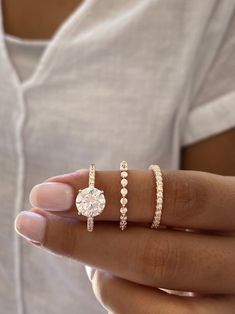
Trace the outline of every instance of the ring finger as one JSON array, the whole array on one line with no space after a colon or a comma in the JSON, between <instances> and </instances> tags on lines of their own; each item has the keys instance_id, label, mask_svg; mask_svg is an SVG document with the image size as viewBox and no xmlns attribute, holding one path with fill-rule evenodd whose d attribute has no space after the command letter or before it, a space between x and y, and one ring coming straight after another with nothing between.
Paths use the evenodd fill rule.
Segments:
<instances>
[{"instance_id":1,"label":"ring finger","mask_svg":"<svg viewBox=\"0 0 235 314\"><path fill-rule=\"evenodd\" d=\"M191 171L163 171L164 193L163 211L162 215L161 224L174 227L206 230L225 231L235 231L235 214L234 210L235 202L235 179L231 177L227 177L206 173ZM88 175L87 171L82 170L76 172L54 177L48 179L42 184L36 185L32 190L30 196L31 202L33 206L43 209L47 209L65 217L73 217L79 219L84 219L77 215L77 210L75 204L75 199L79 189L87 187ZM152 172L148 170L130 170L128 178L128 221L136 223L152 223L155 206L155 181ZM95 220L112 221L118 221L120 213L120 173L117 171L96 171L96 186L105 192L107 207Z\"/></svg>"}]
</instances>

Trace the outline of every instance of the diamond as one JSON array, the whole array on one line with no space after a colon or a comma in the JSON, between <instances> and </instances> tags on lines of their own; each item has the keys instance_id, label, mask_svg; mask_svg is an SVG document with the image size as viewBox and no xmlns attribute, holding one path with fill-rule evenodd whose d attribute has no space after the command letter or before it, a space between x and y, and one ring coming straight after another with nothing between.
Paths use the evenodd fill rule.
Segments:
<instances>
[{"instance_id":1,"label":"diamond","mask_svg":"<svg viewBox=\"0 0 235 314\"><path fill-rule=\"evenodd\" d=\"M122 207L120 210L120 211L124 216L127 212L127 208L126 207Z\"/></svg>"},{"instance_id":2,"label":"diamond","mask_svg":"<svg viewBox=\"0 0 235 314\"><path fill-rule=\"evenodd\" d=\"M76 198L76 206L79 214L81 214L87 217L94 217L100 214L103 210L105 206L106 201L103 192L96 188L87 187L86 189L80 190Z\"/></svg>"},{"instance_id":3,"label":"diamond","mask_svg":"<svg viewBox=\"0 0 235 314\"><path fill-rule=\"evenodd\" d=\"M127 222L125 221L121 221L120 223L120 227L122 230L126 228L127 224Z\"/></svg>"},{"instance_id":4,"label":"diamond","mask_svg":"<svg viewBox=\"0 0 235 314\"><path fill-rule=\"evenodd\" d=\"M125 178L121 180L121 184L124 188L128 183L127 178L126 180Z\"/></svg>"},{"instance_id":5,"label":"diamond","mask_svg":"<svg viewBox=\"0 0 235 314\"><path fill-rule=\"evenodd\" d=\"M122 171L121 173L121 177L124 178L125 178L129 175L128 174L126 171Z\"/></svg>"},{"instance_id":6,"label":"diamond","mask_svg":"<svg viewBox=\"0 0 235 314\"><path fill-rule=\"evenodd\" d=\"M158 198L157 200L157 204L162 204L163 203L163 199L162 198Z\"/></svg>"},{"instance_id":7,"label":"diamond","mask_svg":"<svg viewBox=\"0 0 235 314\"><path fill-rule=\"evenodd\" d=\"M127 198L121 198L120 202L124 207L126 205L128 201Z\"/></svg>"},{"instance_id":8,"label":"diamond","mask_svg":"<svg viewBox=\"0 0 235 314\"><path fill-rule=\"evenodd\" d=\"M129 191L125 188L122 188L121 191L122 196L126 196L128 192Z\"/></svg>"},{"instance_id":9,"label":"diamond","mask_svg":"<svg viewBox=\"0 0 235 314\"><path fill-rule=\"evenodd\" d=\"M93 231L94 225L94 221L93 217L88 217L87 222L87 228L89 232Z\"/></svg>"},{"instance_id":10,"label":"diamond","mask_svg":"<svg viewBox=\"0 0 235 314\"><path fill-rule=\"evenodd\" d=\"M126 171L128 169L127 162L126 161L122 161L120 164L120 170L122 171Z\"/></svg>"}]
</instances>

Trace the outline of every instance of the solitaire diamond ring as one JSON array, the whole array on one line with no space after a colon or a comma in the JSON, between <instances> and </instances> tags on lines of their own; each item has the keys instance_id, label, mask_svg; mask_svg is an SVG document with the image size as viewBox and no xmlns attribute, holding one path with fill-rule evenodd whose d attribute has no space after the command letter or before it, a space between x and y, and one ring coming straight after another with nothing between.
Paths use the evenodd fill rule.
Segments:
<instances>
[{"instance_id":1,"label":"solitaire diamond ring","mask_svg":"<svg viewBox=\"0 0 235 314\"><path fill-rule=\"evenodd\" d=\"M94 217L100 215L104 209L105 207L106 202L105 198L104 193L103 191L96 188L95 187L95 165L91 163L89 171L89 185L87 188L80 190L76 198L76 206L78 211L78 215L82 215L87 217L87 230L92 233L94 226Z\"/></svg>"}]
</instances>

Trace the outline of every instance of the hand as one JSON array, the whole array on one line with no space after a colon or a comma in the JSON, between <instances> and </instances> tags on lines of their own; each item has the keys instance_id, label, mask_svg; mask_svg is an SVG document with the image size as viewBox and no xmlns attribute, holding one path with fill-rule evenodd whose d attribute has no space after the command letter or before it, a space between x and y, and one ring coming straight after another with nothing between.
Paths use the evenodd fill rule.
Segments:
<instances>
[{"instance_id":1,"label":"hand","mask_svg":"<svg viewBox=\"0 0 235 314\"><path fill-rule=\"evenodd\" d=\"M93 276L92 283L95 294L102 304L112 313L181 313L214 313L233 313L235 306L235 240L233 232L235 228L235 178L190 171L163 171L164 189L164 200L161 224L167 228L155 230L149 228L154 213L155 201L155 187L153 173L148 170L130 170L128 178L128 228L121 232L119 228L120 171L96 171L96 186L104 191L107 202L104 212L95 219L95 227L92 233L87 232L86 226L77 212L74 202L78 190L87 187L87 171L82 170L69 174L49 178L44 184L34 187L31 197L35 206L43 209L32 208L30 212L21 212L16 221L16 229L33 243L61 255L71 257L96 269ZM197 292L196 296L190 297L171 295L159 289L160 288ZM56 195L62 198L59 203ZM68 211L62 210L69 206ZM186 233L185 229L192 229ZM66 183L61 185L55 182Z\"/></svg>"}]
</instances>

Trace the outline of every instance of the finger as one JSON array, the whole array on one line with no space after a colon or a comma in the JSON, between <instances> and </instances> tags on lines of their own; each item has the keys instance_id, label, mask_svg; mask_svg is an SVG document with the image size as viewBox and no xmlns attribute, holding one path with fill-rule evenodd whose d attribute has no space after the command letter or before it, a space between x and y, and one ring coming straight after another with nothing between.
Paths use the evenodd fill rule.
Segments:
<instances>
[{"instance_id":1,"label":"finger","mask_svg":"<svg viewBox=\"0 0 235 314\"><path fill-rule=\"evenodd\" d=\"M233 313L235 305L235 300L234 296L217 296L195 297L181 297L173 295L170 295L158 289L151 288L133 283L114 276L109 273L96 270L92 280L92 285L94 293L101 304L109 311L115 314L128 314L130 313L141 314L145 313L152 314L160 313L165 314L171 313L178 314L210 314Z\"/></svg>"},{"instance_id":2,"label":"finger","mask_svg":"<svg viewBox=\"0 0 235 314\"><path fill-rule=\"evenodd\" d=\"M37 240L46 248L58 254L71 257L81 262L99 269L103 269L125 279L145 285L169 289L205 293L222 293L226 294L235 292L234 278L235 274L234 262L235 260L234 239L226 237L221 237L166 230L152 230L140 227L129 226L126 232L121 232L110 223L97 222L93 233L88 233L84 224L72 219L67 219L44 213L44 225L40 226L43 232L43 236L38 230L35 214L31 218L32 212L22 212L18 219L18 231L33 240ZM36 218L42 225L42 218Z\"/></svg>"},{"instance_id":3,"label":"finger","mask_svg":"<svg viewBox=\"0 0 235 314\"><path fill-rule=\"evenodd\" d=\"M161 224L175 227L207 230L230 231L235 231L235 178L231 177L225 177L207 173L191 171L163 171L164 195ZM45 209L46 205L51 210L56 210L55 202L58 206L58 194L62 205L65 198L70 205L69 211L62 212L62 216L74 217L78 218L75 200L78 190L86 187L88 180L88 173L85 169L76 172L50 178L46 180L46 190L45 185L38 185L32 191L33 206ZM136 223L151 223L153 218L156 200L155 197L156 193L155 180L152 171L148 170L130 170L128 178L128 221ZM97 220L104 220L118 221L120 217L120 175L119 171L96 171L96 185L99 189L104 190L106 201L106 207L102 213L94 219ZM73 188L73 193L62 193L61 188L57 194L51 182L55 182L66 183ZM69 203L66 198L71 195Z\"/></svg>"}]
</instances>

